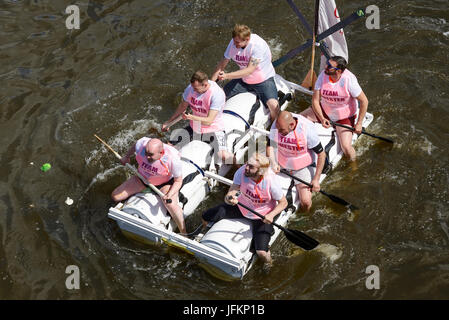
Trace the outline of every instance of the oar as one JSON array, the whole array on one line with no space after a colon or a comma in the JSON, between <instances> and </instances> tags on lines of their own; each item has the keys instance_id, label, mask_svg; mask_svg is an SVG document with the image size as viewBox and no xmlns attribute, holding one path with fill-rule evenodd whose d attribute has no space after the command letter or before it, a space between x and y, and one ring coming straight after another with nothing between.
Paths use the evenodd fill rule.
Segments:
<instances>
[{"instance_id":1,"label":"oar","mask_svg":"<svg viewBox=\"0 0 449 320\"><path fill-rule=\"evenodd\" d=\"M272 221L272 224L284 232L284 234L288 240L302 248L306 250L311 250L318 246L319 242L302 232L297 230L289 229L283 227ZM263 220L265 217L258 213L254 210L238 201L238 205L239 205L261 218Z\"/></svg>"},{"instance_id":2,"label":"oar","mask_svg":"<svg viewBox=\"0 0 449 320\"><path fill-rule=\"evenodd\" d=\"M162 198L165 194L163 193L153 185L139 173L137 169L133 166L128 163L126 163L126 167L130 169L133 173L137 175L142 182L149 187L158 195ZM104 145L115 155L117 159L121 160L122 157L110 146L104 141L96 135L94 134L95 137ZM165 199L166 203L170 203L173 201L170 199Z\"/></svg>"},{"instance_id":3,"label":"oar","mask_svg":"<svg viewBox=\"0 0 449 320\"><path fill-rule=\"evenodd\" d=\"M379 139L390 143L394 143L394 141L388 138L383 137L375 135L371 133L366 132L364 127L363 129L362 127L362 132L360 133ZM354 132L356 130L352 127L348 126L338 123L331 121L330 121L332 125L342 127L350 130Z\"/></svg>"},{"instance_id":4,"label":"oar","mask_svg":"<svg viewBox=\"0 0 449 320\"><path fill-rule=\"evenodd\" d=\"M352 14L318 35L314 41L319 42L334 33L345 27L354 21L361 17L365 16L364 9L359 9ZM305 43L291 50L286 54L272 63L274 67L276 67L295 56L302 51L315 44L312 39L308 39Z\"/></svg>"},{"instance_id":5,"label":"oar","mask_svg":"<svg viewBox=\"0 0 449 320\"><path fill-rule=\"evenodd\" d=\"M315 248L319 243L318 241L303 233L299 231L295 230L287 229L273 222L272 224L277 227L283 231L287 239L306 250L310 250ZM226 178L214 173L209 171L205 171L205 176L210 178L215 179L220 182L227 185L232 185L232 180ZM263 219L263 216L262 216L250 208L247 207L239 202L239 205L250 211Z\"/></svg>"},{"instance_id":6,"label":"oar","mask_svg":"<svg viewBox=\"0 0 449 320\"><path fill-rule=\"evenodd\" d=\"M352 210L356 210L360 209L356 206L337 196L328 193L322 190L318 191L324 195L331 199L332 201L343 205L348 207ZM285 169L281 169L280 172L310 187L310 188L314 187L309 183L301 179L296 177L291 174Z\"/></svg>"}]
</instances>

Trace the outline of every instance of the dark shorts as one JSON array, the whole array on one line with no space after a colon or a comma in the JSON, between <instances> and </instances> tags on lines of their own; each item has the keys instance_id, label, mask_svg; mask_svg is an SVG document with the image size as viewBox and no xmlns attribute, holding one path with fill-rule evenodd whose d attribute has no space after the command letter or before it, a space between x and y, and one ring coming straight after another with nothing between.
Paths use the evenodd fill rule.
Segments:
<instances>
[{"instance_id":1,"label":"dark shorts","mask_svg":"<svg viewBox=\"0 0 449 320\"><path fill-rule=\"evenodd\" d=\"M160 189L165 186L168 185L173 185L174 181L174 178L173 177L168 181L159 185L155 185L156 188Z\"/></svg>"},{"instance_id":2,"label":"dark shorts","mask_svg":"<svg viewBox=\"0 0 449 320\"><path fill-rule=\"evenodd\" d=\"M350 126L353 127L355 126L355 121L356 115L354 115L348 118L344 119L342 119L335 122L337 123ZM322 112L324 117L329 120L331 120L325 112L323 108L322 107Z\"/></svg>"},{"instance_id":3,"label":"dark shorts","mask_svg":"<svg viewBox=\"0 0 449 320\"><path fill-rule=\"evenodd\" d=\"M255 250L260 250L268 252L269 248L269 243L271 236L274 232L273 225L264 223L261 219L254 220L252 219L247 219L252 221L253 225L253 237ZM205 221L210 222L217 222L222 219L228 219L245 218L240 211L237 205L235 206L230 205L223 203L204 212L202 216Z\"/></svg>"},{"instance_id":4,"label":"dark shorts","mask_svg":"<svg viewBox=\"0 0 449 320\"><path fill-rule=\"evenodd\" d=\"M240 93L249 92L255 93L266 106L268 99L278 99L278 93L274 79L274 77L272 77L258 84L248 84L242 81L242 79L234 79L228 82L224 87L224 91L226 95L226 100Z\"/></svg>"},{"instance_id":5,"label":"dark shorts","mask_svg":"<svg viewBox=\"0 0 449 320\"><path fill-rule=\"evenodd\" d=\"M189 125L181 129L174 130L170 137L170 143L174 146L179 144L179 148L183 147L183 146L192 141L194 138L204 142L212 145L215 158L220 150L227 150L226 139L226 135L224 131L206 133L200 134L196 133L194 134L193 130Z\"/></svg>"},{"instance_id":6,"label":"dark shorts","mask_svg":"<svg viewBox=\"0 0 449 320\"><path fill-rule=\"evenodd\" d=\"M157 189L161 189L163 187L167 185L173 185L174 181L174 179L173 177L168 181L159 185L154 185ZM144 188L142 192L146 193L149 192L154 193L154 191L149 187L145 185L146 188L145 189Z\"/></svg>"}]
</instances>

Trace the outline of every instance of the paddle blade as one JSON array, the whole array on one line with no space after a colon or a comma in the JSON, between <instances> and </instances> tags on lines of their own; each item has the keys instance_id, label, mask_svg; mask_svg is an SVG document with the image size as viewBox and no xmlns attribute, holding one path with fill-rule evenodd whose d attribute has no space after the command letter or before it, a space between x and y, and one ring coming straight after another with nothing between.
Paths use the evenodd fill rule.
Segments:
<instances>
[{"instance_id":1,"label":"paddle blade","mask_svg":"<svg viewBox=\"0 0 449 320\"><path fill-rule=\"evenodd\" d=\"M284 234L288 240L297 245L305 250L311 250L315 248L315 247L319 245L319 242L304 233L297 230L288 229L284 229Z\"/></svg>"},{"instance_id":2,"label":"paddle blade","mask_svg":"<svg viewBox=\"0 0 449 320\"><path fill-rule=\"evenodd\" d=\"M357 206L353 205L345 200L337 196L330 194L327 193L323 191L320 191L320 192L328 197L334 202L341 204L348 207L352 210L359 210L359 208Z\"/></svg>"},{"instance_id":3,"label":"paddle blade","mask_svg":"<svg viewBox=\"0 0 449 320\"><path fill-rule=\"evenodd\" d=\"M148 129L148 132L152 135L156 135L160 138L162 138L165 136L159 131L160 130L154 127L152 127Z\"/></svg>"},{"instance_id":4,"label":"paddle blade","mask_svg":"<svg viewBox=\"0 0 449 320\"><path fill-rule=\"evenodd\" d=\"M301 84L301 86L309 90L313 90L314 85L317 79L317 76L313 69L310 69L308 73ZM311 73L313 73L313 78L311 77ZM312 78L312 82L311 80Z\"/></svg>"}]
</instances>

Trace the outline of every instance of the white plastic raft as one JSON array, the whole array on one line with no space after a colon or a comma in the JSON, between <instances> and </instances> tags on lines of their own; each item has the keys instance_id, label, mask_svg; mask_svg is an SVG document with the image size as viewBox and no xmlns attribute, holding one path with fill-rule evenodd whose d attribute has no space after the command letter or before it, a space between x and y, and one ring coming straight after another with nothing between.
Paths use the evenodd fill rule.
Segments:
<instances>
[{"instance_id":1,"label":"white plastic raft","mask_svg":"<svg viewBox=\"0 0 449 320\"><path fill-rule=\"evenodd\" d=\"M109 217L116 220L119 227L125 234L143 241L151 243L164 241L166 234L172 235L176 225L163 205L159 197L152 193L140 193L131 197L124 203L119 203L114 207L109 209ZM241 93L227 100L224 110L223 118L227 135L227 143L232 149L238 162L244 164L248 148L261 134L253 130L248 130L248 124L264 129L269 123L269 110L260 101L256 104L256 96L251 93ZM216 165L210 155L212 148L209 144L198 140L193 140L182 147L180 151L183 161L183 178L185 183L180 191L187 201L183 206L185 218L189 217L217 184L214 179L205 179L204 171L211 171L225 177L231 167L227 165ZM143 232L130 221L131 216L149 223L152 227L160 229L161 232ZM293 98L294 91L281 76L276 75L275 82L278 90L285 95L290 94ZM285 110L289 102L285 98L280 109Z\"/></svg>"},{"instance_id":2,"label":"white plastic raft","mask_svg":"<svg viewBox=\"0 0 449 320\"><path fill-rule=\"evenodd\" d=\"M211 274L221 279L226 280L242 279L251 267L257 256L252 248L252 233L250 221L243 219L226 219L215 223L199 241L186 238L174 232L176 226L162 204L158 196L151 193L140 193L128 199L125 203L120 203L109 209L108 216L116 221L123 233L132 238L145 243L164 243L181 249L193 255L200 261L200 265ZM209 172L224 176L229 172L230 167L226 165L219 166L217 171L215 164L207 162L208 156L212 149L210 145L200 141L194 140L180 149L183 159L183 177L193 177L193 179L181 188L181 192L188 200L184 207L184 215L186 219L191 215L217 183L215 179L207 178ZM245 163L244 157L248 149L247 143L252 144L262 134L254 130L247 130L247 122L250 117L250 111L256 100L255 94L243 93L229 99L224 109L240 115L238 116L227 113L223 115L228 137L228 146L234 146L233 150L239 163ZM331 166L335 166L342 157L342 152L333 128L324 129L319 123L315 124L322 146L326 148ZM289 177L280 174L280 180L284 191L290 199L288 208L277 217L276 223L282 226L287 226L288 220L295 212L298 206L299 200ZM253 125L264 129L269 123L269 111L262 104L255 113ZM293 94L293 90L283 78L277 75L275 81L278 89L285 94ZM363 122L363 127L368 127L373 119L372 114L367 113ZM275 232L270 241L270 245L276 240L280 233L279 229L275 227ZM283 111L287 108L288 100L280 106ZM320 182L325 179L326 174L321 174ZM359 137L353 134L353 143ZM222 179L224 183L229 183L230 179Z\"/></svg>"}]
</instances>

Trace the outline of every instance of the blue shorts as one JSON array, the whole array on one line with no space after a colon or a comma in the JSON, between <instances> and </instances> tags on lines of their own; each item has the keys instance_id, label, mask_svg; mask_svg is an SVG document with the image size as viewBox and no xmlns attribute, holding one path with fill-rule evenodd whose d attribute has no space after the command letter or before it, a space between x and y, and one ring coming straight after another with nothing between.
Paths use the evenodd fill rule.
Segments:
<instances>
[{"instance_id":1,"label":"blue shorts","mask_svg":"<svg viewBox=\"0 0 449 320\"><path fill-rule=\"evenodd\" d=\"M278 94L274 79L274 76L262 82L257 84L248 84L242 81L242 79L234 79L228 82L224 87L224 91L226 95L226 100L240 93L249 92L255 93L266 106L268 99L278 99Z\"/></svg>"}]
</instances>

